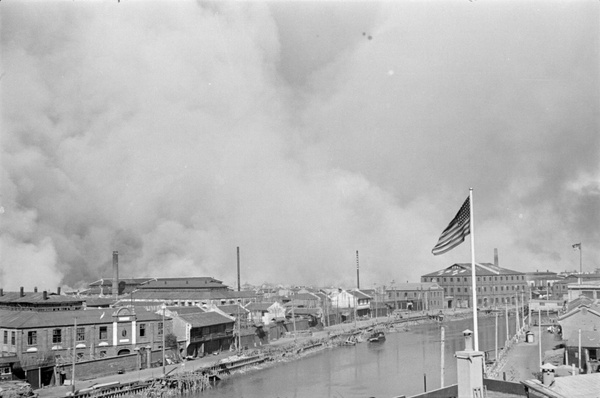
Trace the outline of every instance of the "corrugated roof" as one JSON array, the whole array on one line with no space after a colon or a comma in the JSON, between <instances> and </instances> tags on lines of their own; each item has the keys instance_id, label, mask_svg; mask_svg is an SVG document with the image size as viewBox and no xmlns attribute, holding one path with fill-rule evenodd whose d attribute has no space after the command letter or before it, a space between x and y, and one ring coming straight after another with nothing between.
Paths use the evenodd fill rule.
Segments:
<instances>
[{"instance_id":1,"label":"corrugated roof","mask_svg":"<svg viewBox=\"0 0 600 398\"><path fill-rule=\"evenodd\" d=\"M535 391L550 397L579 398L599 398L598 387L600 384L600 373L587 374L559 377L555 377L553 382L550 386L546 386L536 379L527 380L522 382L526 386Z\"/></svg>"},{"instance_id":2,"label":"corrugated roof","mask_svg":"<svg viewBox=\"0 0 600 398\"><path fill-rule=\"evenodd\" d=\"M228 323L232 323L235 321L230 318L226 316L222 315L217 312L203 312L205 313L183 314L179 314L179 317L188 323L193 327L202 327L223 324Z\"/></svg>"},{"instance_id":3,"label":"corrugated roof","mask_svg":"<svg viewBox=\"0 0 600 398\"><path fill-rule=\"evenodd\" d=\"M72 304L83 303L84 299L69 296L65 296L52 293L47 293L47 300L43 299L44 292L25 292L23 297L20 296L20 292L3 292L3 294L0 298L0 304L16 303L19 304L39 304L43 303L62 304Z\"/></svg>"},{"instance_id":4,"label":"corrugated roof","mask_svg":"<svg viewBox=\"0 0 600 398\"><path fill-rule=\"evenodd\" d=\"M441 270L427 274L421 276L423 277L452 276L471 276L471 263L456 263ZM509 275L525 275L525 273L515 271L497 266L490 263L475 263L477 276L486 276Z\"/></svg>"},{"instance_id":5,"label":"corrugated roof","mask_svg":"<svg viewBox=\"0 0 600 398\"><path fill-rule=\"evenodd\" d=\"M251 303L246 306L246 308L250 311L268 311L269 307L274 304L272 303Z\"/></svg>"},{"instance_id":6,"label":"corrugated roof","mask_svg":"<svg viewBox=\"0 0 600 398\"><path fill-rule=\"evenodd\" d=\"M136 290L133 294L133 298L136 300L179 301L191 301L214 300L226 300L242 298L253 298L257 296L253 292L245 291L213 290L209 291L197 290L186 290L182 289L178 290L150 290L144 289L142 290Z\"/></svg>"},{"instance_id":7,"label":"corrugated roof","mask_svg":"<svg viewBox=\"0 0 600 398\"><path fill-rule=\"evenodd\" d=\"M76 317L78 325L106 324L114 322L112 316L118 309L95 309L67 311L20 311L0 310L0 314L1 324L3 328L12 329L25 329L55 327L66 327L73 326ZM135 309L137 321L143 321L162 320L161 316L143 309ZM127 316L128 312L121 312L121 316Z\"/></svg>"},{"instance_id":8,"label":"corrugated roof","mask_svg":"<svg viewBox=\"0 0 600 398\"><path fill-rule=\"evenodd\" d=\"M182 278L154 278L138 288L143 289L209 289L218 288L225 289L229 288L221 282L211 277L186 277Z\"/></svg>"},{"instance_id":9,"label":"corrugated roof","mask_svg":"<svg viewBox=\"0 0 600 398\"><path fill-rule=\"evenodd\" d=\"M217 306L218 309L226 313L231 314L237 314L238 312L241 314L250 312L247 309L240 305L236 304L231 304L229 305L221 305Z\"/></svg>"}]
</instances>

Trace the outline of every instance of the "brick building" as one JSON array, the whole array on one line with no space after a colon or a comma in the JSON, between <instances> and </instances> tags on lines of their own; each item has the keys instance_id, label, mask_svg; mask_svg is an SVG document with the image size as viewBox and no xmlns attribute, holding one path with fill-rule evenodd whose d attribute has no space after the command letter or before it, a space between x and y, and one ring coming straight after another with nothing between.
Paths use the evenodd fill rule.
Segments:
<instances>
[{"instance_id":1,"label":"brick building","mask_svg":"<svg viewBox=\"0 0 600 398\"><path fill-rule=\"evenodd\" d=\"M522 298L528 299L527 283L524 273L504 268L488 263L476 263L477 306L482 308L493 307L507 303L514 304L518 295L519 303ZM471 278L472 272L470 263L456 263L444 269L421 276L422 282L431 282L439 284L444 290L445 302L444 308L468 308L472 306L472 282Z\"/></svg>"}]
</instances>

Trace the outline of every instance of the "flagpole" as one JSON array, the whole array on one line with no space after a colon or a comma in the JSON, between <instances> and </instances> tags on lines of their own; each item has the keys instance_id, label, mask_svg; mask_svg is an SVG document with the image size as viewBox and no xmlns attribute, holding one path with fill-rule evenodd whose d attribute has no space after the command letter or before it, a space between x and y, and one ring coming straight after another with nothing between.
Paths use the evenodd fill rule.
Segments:
<instances>
[{"instance_id":1,"label":"flagpole","mask_svg":"<svg viewBox=\"0 0 600 398\"><path fill-rule=\"evenodd\" d=\"M474 234L473 201L473 188L469 188L469 192L470 226L471 255L471 260L472 296L473 319L474 337L474 350L479 352L478 337L478 329L477 306L476 281L474 239L475 232Z\"/></svg>"}]
</instances>

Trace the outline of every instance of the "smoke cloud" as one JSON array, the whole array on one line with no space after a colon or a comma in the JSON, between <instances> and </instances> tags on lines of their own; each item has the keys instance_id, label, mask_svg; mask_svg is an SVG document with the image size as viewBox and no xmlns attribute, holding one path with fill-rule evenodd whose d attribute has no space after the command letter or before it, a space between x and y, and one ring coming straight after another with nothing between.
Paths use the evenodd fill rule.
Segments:
<instances>
[{"instance_id":1,"label":"smoke cloud","mask_svg":"<svg viewBox=\"0 0 600 398\"><path fill-rule=\"evenodd\" d=\"M579 269L579 255L570 246L582 241L585 271L600 267L599 74L599 3L517 3L265 2L232 3L107 1L1 4L2 80L0 283L5 290L83 286L110 273L112 250L119 250L120 277L212 276L234 286L236 279L236 246L241 250L242 283L276 282L298 284L354 286L356 282L356 249L360 254L361 287L418 280L419 276L471 258L468 241L444 256L432 257L430 250L473 186L477 261L492 262L494 247L499 249L501 267L523 271Z\"/></svg>"}]
</instances>

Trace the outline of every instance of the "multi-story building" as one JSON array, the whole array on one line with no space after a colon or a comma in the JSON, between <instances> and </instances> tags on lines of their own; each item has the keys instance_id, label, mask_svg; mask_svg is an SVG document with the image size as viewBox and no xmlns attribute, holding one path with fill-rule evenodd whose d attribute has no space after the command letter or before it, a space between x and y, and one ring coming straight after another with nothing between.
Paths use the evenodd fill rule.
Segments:
<instances>
[{"instance_id":1,"label":"multi-story building","mask_svg":"<svg viewBox=\"0 0 600 398\"><path fill-rule=\"evenodd\" d=\"M432 282L424 282L422 283L404 283L396 284L386 289L384 298L386 305L393 309L397 309L419 311L430 311L439 310L444 308L444 290L438 283Z\"/></svg>"},{"instance_id":2,"label":"multi-story building","mask_svg":"<svg viewBox=\"0 0 600 398\"><path fill-rule=\"evenodd\" d=\"M504 268L488 263L475 263L477 294L477 307L493 307L506 304L528 299L527 286L524 273ZM431 282L439 284L444 290L445 308L467 308L472 306L472 268L470 263L456 263L444 269L421 276L422 282Z\"/></svg>"}]
</instances>

